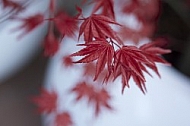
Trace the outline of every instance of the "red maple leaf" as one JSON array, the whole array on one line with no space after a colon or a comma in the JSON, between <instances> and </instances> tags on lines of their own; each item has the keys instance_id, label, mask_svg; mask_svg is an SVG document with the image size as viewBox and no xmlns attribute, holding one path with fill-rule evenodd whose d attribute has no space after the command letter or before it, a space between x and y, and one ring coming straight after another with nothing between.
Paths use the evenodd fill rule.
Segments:
<instances>
[{"instance_id":1,"label":"red maple leaf","mask_svg":"<svg viewBox=\"0 0 190 126\"><path fill-rule=\"evenodd\" d=\"M109 72L112 70L112 62L114 55L114 50L113 46L108 43L107 40L103 39L97 39L93 41L85 44L80 44L80 46L86 46L86 48L84 48L77 52L72 54L71 56L84 56L83 58L75 62L76 63L89 63L95 60L97 60L96 67L96 71L95 75L94 80L96 80L101 72L105 67L107 63L107 68Z\"/></svg>"},{"instance_id":2,"label":"red maple leaf","mask_svg":"<svg viewBox=\"0 0 190 126\"><path fill-rule=\"evenodd\" d=\"M156 56L159 55L166 54L171 52L171 50L162 48L163 47L165 47L167 45L168 41L166 38L157 38L155 39L151 42L148 43L141 46L140 45L140 49L147 53L147 54L151 54ZM160 61L162 62L160 63L165 63L165 60L164 62ZM159 62L158 60L157 62Z\"/></svg>"},{"instance_id":3,"label":"red maple leaf","mask_svg":"<svg viewBox=\"0 0 190 126\"><path fill-rule=\"evenodd\" d=\"M54 126L73 126L73 122L71 117L69 113L67 112L62 112L64 113L57 114L55 118Z\"/></svg>"},{"instance_id":4,"label":"red maple leaf","mask_svg":"<svg viewBox=\"0 0 190 126\"><path fill-rule=\"evenodd\" d=\"M42 90L41 88L41 94L38 96L31 97L33 98L31 100L36 104L38 108L38 112L41 113L46 113L48 114L55 111L56 110L57 100L57 94L53 91L49 91L43 88Z\"/></svg>"},{"instance_id":5,"label":"red maple leaf","mask_svg":"<svg viewBox=\"0 0 190 126\"><path fill-rule=\"evenodd\" d=\"M44 55L47 56L53 56L59 49L60 43L59 42L52 32L50 31L47 35L44 40L43 47L44 45Z\"/></svg>"},{"instance_id":6,"label":"red maple leaf","mask_svg":"<svg viewBox=\"0 0 190 126\"><path fill-rule=\"evenodd\" d=\"M77 97L74 99L77 101L81 100L82 98L86 98L88 99L88 103L92 103L93 106L94 104L95 112L96 117L100 112L102 107L104 107L110 110L112 110L113 109L109 103L109 102L111 99L111 97L108 92L104 89L95 89L95 87L89 84L86 84L86 82L83 82L76 85L76 86L72 88L71 92L73 92L77 94Z\"/></svg>"},{"instance_id":7,"label":"red maple leaf","mask_svg":"<svg viewBox=\"0 0 190 126\"><path fill-rule=\"evenodd\" d=\"M131 77L133 78L136 83L143 93L144 93L145 89L145 79L143 73L145 66L142 70L142 66L145 64L143 63L150 64L152 63L148 60L147 60L146 56L141 53L143 52L136 47L134 46L123 46L122 48L116 51L116 58L114 64L114 78L117 78L120 74L122 77L122 93L123 93L125 86L129 87L129 83L128 83Z\"/></svg>"},{"instance_id":8,"label":"red maple leaf","mask_svg":"<svg viewBox=\"0 0 190 126\"><path fill-rule=\"evenodd\" d=\"M77 84L76 85L76 86L72 88L71 92L75 92L77 95L78 96L74 99L77 101L81 100L81 98L86 97L87 97L89 101L90 101L90 100L93 96L93 92L95 92L93 87L89 85L88 86L85 82L81 82Z\"/></svg>"},{"instance_id":9,"label":"red maple leaf","mask_svg":"<svg viewBox=\"0 0 190 126\"><path fill-rule=\"evenodd\" d=\"M74 37L75 33L75 32L78 28L78 24L77 20L73 17L70 16L66 13L62 11L61 11L59 12L58 12L53 20L56 26L56 27L63 36L68 35L66 36L73 37Z\"/></svg>"},{"instance_id":10,"label":"red maple leaf","mask_svg":"<svg viewBox=\"0 0 190 126\"><path fill-rule=\"evenodd\" d=\"M142 45L140 48L138 48L134 46L124 46L116 51L116 57L114 61L114 66L113 73L114 79L121 75L122 77L122 93L124 90L125 86L129 87L129 83L130 78L134 78L133 79L142 92L145 93L146 88L145 85L145 79L143 73L144 72L148 73L150 76L150 74L146 68L147 67L149 67L150 68L160 76L156 65L157 62L167 64L169 63L160 57L161 53L162 54L170 53L171 51L167 49L163 49L160 47L159 46L163 43L161 40L157 41L159 40L155 41L155 42ZM105 79L108 80L108 78Z\"/></svg>"},{"instance_id":11,"label":"red maple leaf","mask_svg":"<svg viewBox=\"0 0 190 126\"><path fill-rule=\"evenodd\" d=\"M106 39L107 38L111 38L117 41L117 43L122 44L121 40L119 38L116 33L111 27L109 24L114 24L119 25L119 24L115 22L115 21L108 17L101 15L95 14L93 14L87 18L85 18L83 23L81 24L79 34L79 39L80 37L84 32L84 39L86 43L90 42L94 39L92 38L102 38Z\"/></svg>"},{"instance_id":12,"label":"red maple leaf","mask_svg":"<svg viewBox=\"0 0 190 126\"><path fill-rule=\"evenodd\" d=\"M26 31L22 32L24 33L20 35L19 38L26 34L27 33L31 32L33 30L43 23L44 21L44 15L39 13L36 14L31 16L30 16L26 18L22 18L16 17L12 18L18 20L22 22L22 25L12 30L14 31L21 30L19 29L23 29Z\"/></svg>"},{"instance_id":13,"label":"red maple leaf","mask_svg":"<svg viewBox=\"0 0 190 126\"><path fill-rule=\"evenodd\" d=\"M95 5L93 9L92 13L94 13L101 9L102 12L100 13L103 15L111 18L115 20L115 15L114 11L113 0L93 0L93 3L95 3Z\"/></svg>"},{"instance_id":14,"label":"red maple leaf","mask_svg":"<svg viewBox=\"0 0 190 126\"><path fill-rule=\"evenodd\" d=\"M18 2L17 2L10 0L1 0L2 2L3 8L9 8L9 7L15 10L20 11L24 9L23 5Z\"/></svg>"},{"instance_id":15,"label":"red maple leaf","mask_svg":"<svg viewBox=\"0 0 190 126\"><path fill-rule=\"evenodd\" d=\"M146 55L147 59L153 63L151 64L145 64L146 66L151 68L155 73L157 73L158 76L160 76L157 68L155 62L162 63L168 65L172 65L169 63L161 57L162 54L166 54L171 52L172 51L168 49L164 49L160 47L166 44L166 40L162 38L157 38L159 39L155 39L154 41L147 44L142 45L139 49L141 49L142 50L144 55Z\"/></svg>"},{"instance_id":16,"label":"red maple leaf","mask_svg":"<svg viewBox=\"0 0 190 126\"><path fill-rule=\"evenodd\" d=\"M95 115L97 116L100 112L102 107L104 107L108 109L109 110L113 110L112 105L111 107L109 103L108 103L111 99L111 97L108 92L104 89L102 89L100 90L96 92L95 91L94 97L92 102L94 102L95 108Z\"/></svg>"}]
</instances>

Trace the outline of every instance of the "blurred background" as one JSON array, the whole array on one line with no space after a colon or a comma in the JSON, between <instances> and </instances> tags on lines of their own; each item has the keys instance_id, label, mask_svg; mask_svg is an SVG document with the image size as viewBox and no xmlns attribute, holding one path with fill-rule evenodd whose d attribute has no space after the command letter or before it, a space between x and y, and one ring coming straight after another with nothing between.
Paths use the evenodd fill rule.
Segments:
<instances>
[{"instance_id":1,"label":"blurred background","mask_svg":"<svg viewBox=\"0 0 190 126\"><path fill-rule=\"evenodd\" d=\"M164 56L170 62L171 62L174 67L181 72L186 76L190 76L190 64L189 66L190 58L190 0L162 0L161 11L160 18L158 23L158 27L156 33L156 35L160 36L164 36L168 38L169 42L168 49L169 47L172 51L172 53Z\"/></svg>"},{"instance_id":2,"label":"blurred background","mask_svg":"<svg viewBox=\"0 0 190 126\"><path fill-rule=\"evenodd\" d=\"M33 54L28 62L24 65L15 73L11 75L7 78L1 81L0 82L0 126L41 126L41 116L35 113L35 106L29 101L29 97L38 93L38 89L40 88L43 83L44 78L49 59L43 56L43 52L41 47L37 49L37 53ZM172 49L172 53L164 56L175 68L186 76L190 76L190 64L189 66L190 58L190 0L162 0L161 11L157 29L156 36L163 36L167 37L170 41L168 48ZM74 8L76 3L80 1L75 0L65 1L67 0L62 0L59 5L64 8L72 12ZM0 60L0 68L3 67ZM0 47L1 50L4 47ZM1 42L4 40L0 40Z\"/></svg>"}]
</instances>

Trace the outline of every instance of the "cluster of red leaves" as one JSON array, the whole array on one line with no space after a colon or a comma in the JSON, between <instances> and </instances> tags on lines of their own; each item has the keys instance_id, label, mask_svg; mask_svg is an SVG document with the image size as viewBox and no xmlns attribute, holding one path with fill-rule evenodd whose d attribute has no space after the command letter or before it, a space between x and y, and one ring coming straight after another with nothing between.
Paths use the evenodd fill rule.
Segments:
<instances>
[{"instance_id":1,"label":"cluster of red leaves","mask_svg":"<svg viewBox=\"0 0 190 126\"><path fill-rule=\"evenodd\" d=\"M78 38L80 38L83 34L85 43L83 44L79 44L79 46L86 46L86 47L77 52L72 54L71 56L84 56L83 58L73 63L88 63L96 61L96 68L95 73L94 80L97 80L101 72L106 69L107 73L104 78L106 83L112 75L114 81L118 76L122 76L122 86L123 84L122 92L125 86L129 86L128 82L132 77L140 89L144 92L145 88L145 83L146 79L144 77L143 72L148 73L146 67L152 68L158 75L158 71L155 63L157 62L166 63L159 55L171 52L169 50L165 50L158 46L156 48L154 44L149 44L143 45L139 48L132 46L123 45L123 41L119 37L117 33L111 26L113 24L119 27L124 27L115 20L114 1L112 0L94 0L90 3L95 5L91 15L85 18L82 15L82 9L78 7L79 14L74 17L69 16L68 14L62 11L55 11L55 4L56 0L51 0L49 8L51 17L47 19L45 19L43 14L37 14L24 19L20 19L24 22L19 28L25 28L27 33L31 31L45 21L49 21L49 28L48 33L44 40L45 56L53 56L59 49L59 42L63 39L65 35L72 37L74 36L75 32L78 28L78 20L82 21L81 25L80 25ZM126 6L122 6L125 13L134 13L143 24L154 22L157 18L159 10L159 0L146 1L135 0L131 0L129 4L126 4ZM67 65L71 64L68 56L64 61ZM54 36L54 30L58 30L58 35ZM140 31L136 34L140 35ZM129 28L128 31L132 31Z\"/></svg>"},{"instance_id":2,"label":"cluster of red leaves","mask_svg":"<svg viewBox=\"0 0 190 126\"><path fill-rule=\"evenodd\" d=\"M148 37L152 37L156 28L157 19L158 19L160 12L160 0L149 0L151 1L143 0L133 0L126 2L126 4L120 6L123 6L123 13L129 14L133 13L132 14L136 16L138 20L141 24L141 28L137 30L135 29L128 28L127 26L121 28L120 33L122 38L128 40L126 39L130 39L132 40L136 43L138 43L141 38Z\"/></svg>"},{"instance_id":3,"label":"cluster of red leaves","mask_svg":"<svg viewBox=\"0 0 190 126\"><path fill-rule=\"evenodd\" d=\"M53 121L54 126L70 126L74 125L73 120L69 112L67 111L61 112L61 113L57 111L58 103L57 105L58 95L55 91L50 91L46 89L42 88L39 96L34 96L31 98L32 102L36 104L38 108L38 113L47 114L53 114L55 115L55 119ZM88 100L88 104L93 106L95 112L95 116L98 116L102 109L105 108L109 110L113 110L112 106L109 103L111 99L111 97L106 89L100 88L102 89L99 89L92 85L86 83L86 82L82 82L77 84L71 89L70 90L71 93L75 93L76 95L76 96L75 100L77 101L81 100L85 98Z\"/></svg>"},{"instance_id":4,"label":"cluster of red leaves","mask_svg":"<svg viewBox=\"0 0 190 126\"><path fill-rule=\"evenodd\" d=\"M116 32L111 28L110 24L114 24L118 25L122 27L121 25L109 17L106 16L106 13L101 13L100 15L96 14L93 14L88 17L83 19L84 20L80 27L79 38L84 32L84 38L85 44L77 44L80 46L84 46L86 47L71 55L72 56L83 56L83 58L73 63L88 63L96 61L96 68L95 73L94 80L96 80L102 71L106 69L107 70L107 74L104 79L106 83L112 75L114 80L121 75L122 78L122 93L124 90L125 86L129 87L128 81L132 78L144 94L146 89L145 84L146 80L143 74L145 72L149 74L148 70L145 67L149 67L159 75L156 64L156 62L167 64L169 64L159 56L162 54L170 53L170 50L160 48L158 43L162 43L162 41L159 41L148 44L143 45L138 48L134 46L130 46L124 45L120 38L118 37ZM136 0L132 0L130 6L124 6L123 10L127 13L131 13L131 12L135 13L138 17L138 19L144 23L150 22L157 17L153 14L157 14L159 0L155 0L152 2L148 2ZM99 0L95 0L96 5L94 9L94 12L98 11L101 7L104 8L105 2ZM151 9L156 9L150 15L147 9L144 11L142 10L150 6L151 6ZM113 9L113 1L106 1L112 4L108 7ZM155 5L157 8L154 8ZM105 4L108 5L110 4Z\"/></svg>"},{"instance_id":5,"label":"cluster of red leaves","mask_svg":"<svg viewBox=\"0 0 190 126\"><path fill-rule=\"evenodd\" d=\"M157 63L169 64L159 55L170 53L170 50L162 48L163 43L163 39L158 39L147 44L141 45L140 47L125 45L124 41L118 36L120 36L112 26L115 26L126 29L122 31L124 36L129 37L135 34L137 36L149 37L152 33L159 13L159 0L131 0L129 4L123 5L121 7L124 13L132 13L136 15L138 20L143 24L141 31L132 31L132 29L127 28L121 24L116 19L117 14L114 9L115 5L114 0L94 0L90 3L94 5L91 14L87 17L83 17L82 9L78 7L76 8L79 13L73 17L62 11L56 9L56 0L50 0L49 9L50 17L46 18L45 13L43 14L38 13L32 16L25 18L15 18L22 21L22 25L17 29L24 28L26 33L30 32L43 23L47 21L48 23L48 32L44 40L43 47L44 45L44 54L47 56L53 56L59 49L60 43L65 36L71 37L75 37L75 33L79 28L78 35L78 39L82 38L83 35L84 40L84 44L78 44L78 46L84 46L84 48L70 55L63 58L63 62L65 66L72 66L72 63L84 63L88 64L93 63L95 64L95 70L91 69L94 74L94 81L96 81L103 76L103 82L108 82L113 81L119 77L121 77L122 89L122 94L125 87L129 87L129 80L132 78L144 94L146 90L144 73L151 75L147 69L148 67L160 76L156 64ZM94 105L95 115L99 114L103 107L112 110L112 108L109 102L111 98L108 91L104 89L98 89L91 85L84 82L78 82L71 90L71 92L76 94L76 101L86 98L90 104ZM46 90L42 90L41 95L32 99L38 106L40 113L56 113L55 126L68 126L73 125L72 118L68 112L58 113L56 111L57 99L58 95L54 92L50 92ZM10 3L10 0L3 0L5 7L9 6L16 7L18 6ZM73 62L71 58L74 56L82 56L82 58ZM86 66L84 75L89 72ZM83 0L83 4L88 1ZM100 73L105 72L105 75Z\"/></svg>"},{"instance_id":6,"label":"cluster of red leaves","mask_svg":"<svg viewBox=\"0 0 190 126\"><path fill-rule=\"evenodd\" d=\"M48 22L48 32L44 40L43 46L44 48L44 52L45 56L52 56L57 52L59 48L59 44L62 40L64 36L73 37L75 36L75 32L78 28L78 21L76 17L73 17L69 15L65 12L60 10L59 11L55 10L55 4L56 0L50 0L49 11L50 9L50 16L51 17L47 18L46 13L37 13L33 15L26 17L23 18L14 16L11 19L17 20L22 22L22 24L18 27L12 30L14 31L21 30L19 29L24 29L24 32L17 38L20 38L24 36L26 34L37 28L39 26L45 22ZM23 7L19 3L17 6L17 3L9 0L3 0L3 3L4 7L14 7L18 9L20 6Z\"/></svg>"},{"instance_id":7,"label":"cluster of red leaves","mask_svg":"<svg viewBox=\"0 0 190 126\"><path fill-rule=\"evenodd\" d=\"M44 46L45 52L49 52L48 53L44 53L48 56L52 56L57 52L59 48L59 44L65 36L72 37L74 37L75 33L75 32L78 28L78 22L76 18L77 17L72 17L65 12L63 11L58 11L54 16L46 20L46 21L50 21L49 25L49 29L48 32L52 34L48 34L44 42L44 45L51 45L49 46ZM54 30L58 31L58 35L55 35ZM53 8L50 5L51 9ZM52 15L54 15L53 13Z\"/></svg>"},{"instance_id":8,"label":"cluster of red leaves","mask_svg":"<svg viewBox=\"0 0 190 126\"><path fill-rule=\"evenodd\" d=\"M147 0L131 0L129 4L126 4L126 6L124 6L123 11L126 13L132 13L136 15L139 20L145 23L149 22L149 23L153 21L155 22L157 19L159 14L160 2L159 0L149 0L151 1Z\"/></svg>"},{"instance_id":9,"label":"cluster of red leaves","mask_svg":"<svg viewBox=\"0 0 190 126\"><path fill-rule=\"evenodd\" d=\"M109 103L109 102L111 99L111 97L108 92L104 89L99 89L99 90L95 88L95 87L91 85L86 83L87 82L81 82L76 85L76 86L72 88L71 92L77 93L75 94L77 95L75 99L77 101L78 101L82 99L82 98L86 98L88 101L88 103L92 103L94 105L95 113L96 117L99 114L103 106L104 107L110 110L112 110L113 109Z\"/></svg>"},{"instance_id":10,"label":"cluster of red leaves","mask_svg":"<svg viewBox=\"0 0 190 126\"><path fill-rule=\"evenodd\" d=\"M155 63L158 62L168 64L167 62L160 57L160 54L165 54L170 52L170 50L159 48L158 44L163 41L157 41L143 45L142 46L138 48L134 46L123 46L115 51L113 47L105 40L95 40L95 41L87 43L88 44L79 44L86 47L75 53L71 55L74 56L84 56L83 58L75 62L76 63L89 63L95 60L97 60L96 65L95 80L97 79L99 74L105 69L106 63L107 65L106 69L108 69L108 76L105 76L106 83L108 81L110 76L113 75L114 79L115 80L118 76L122 75L122 82L123 86L122 91L123 92L125 86L129 87L128 80L132 77L136 83L143 93L144 93L145 85L145 81L146 81L144 77L143 72L149 73L146 68L147 67L151 68L153 70L158 74L159 74Z\"/></svg>"},{"instance_id":11,"label":"cluster of red leaves","mask_svg":"<svg viewBox=\"0 0 190 126\"><path fill-rule=\"evenodd\" d=\"M57 113L57 103L58 97L57 93L53 91L49 91L46 89L41 89L40 95L38 96L33 96L31 100L32 100L32 102L36 104L38 107L38 112L44 114L51 114L51 113L55 114L55 118L53 123L54 125L55 126L72 126L73 124L72 118L69 113L70 112L66 112L66 111L61 113Z\"/></svg>"}]
</instances>

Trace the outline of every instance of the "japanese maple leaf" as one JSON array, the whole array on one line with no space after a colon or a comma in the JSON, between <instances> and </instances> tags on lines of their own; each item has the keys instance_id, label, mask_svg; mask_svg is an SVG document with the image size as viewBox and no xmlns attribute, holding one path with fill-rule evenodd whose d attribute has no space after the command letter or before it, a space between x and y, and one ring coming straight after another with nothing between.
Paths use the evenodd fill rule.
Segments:
<instances>
[{"instance_id":1,"label":"japanese maple leaf","mask_svg":"<svg viewBox=\"0 0 190 126\"><path fill-rule=\"evenodd\" d=\"M66 35L70 37L74 37L75 33L75 32L78 28L78 24L77 20L73 17L70 16L66 13L62 11L60 12L58 12L53 20L56 26L56 27L60 33L64 36Z\"/></svg>"},{"instance_id":2,"label":"japanese maple leaf","mask_svg":"<svg viewBox=\"0 0 190 126\"><path fill-rule=\"evenodd\" d=\"M93 3L95 3L95 5L93 9L92 13L94 13L101 9L102 9L101 12L102 10L101 14L105 16L109 17L115 20L115 15L114 11L113 0L93 0Z\"/></svg>"},{"instance_id":3,"label":"japanese maple leaf","mask_svg":"<svg viewBox=\"0 0 190 126\"><path fill-rule=\"evenodd\" d=\"M44 47L44 55L47 56L53 56L59 49L60 43L59 42L52 32L49 32L45 38L44 41L43 45Z\"/></svg>"},{"instance_id":4,"label":"japanese maple leaf","mask_svg":"<svg viewBox=\"0 0 190 126\"><path fill-rule=\"evenodd\" d=\"M17 2L19 1L15 2L14 0L1 0L2 2L3 8L8 8L9 7L15 10L20 11L24 9L23 5L19 3Z\"/></svg>"},{"instance_id":5,"label":"japanese maple leaf","mask_svg":"<svg viewBox=\"0 0 190 126\"><path fill-rule=\"evenodd\" d=\"M139 50L140 49L147 53L147 54L151 54L156 56L169 53L171 52L171 50L162 48L163 47L167 45L168 41L166 38L157 38L155 39L151 42L148 43L141 46L140 46ZM161 60L162 61L158 61L158 62L165 63L165 61Z\"/></svg>"},{"instance_id":6,"label":"japanese maple leaf","mask_svg":"<svg viewBox=\"0 0 190 126\"><path fill-rule=\"evenodd\" d=\"M26 34L27 33L31 32L33 30L43 23L44 19L44 15L39 13L36 14L31 16L30 16L26 18L21 18L15 17L14 19L20 20L22 23L22 25L17 28L13 29L13 31L20 30L20 29L24 29L26 31L22 32L24 33L20 35L19 38Z\"/></svg>"},{"instance_id":7,"label":"japanese maple leaf","mask_svg":"<svg viewBox=\"0 0 190 126\"><path fill-rule=\"evenodd\" d=\"M131 77L132 77L137 85L141 90L144 93L146 89L145 86L145 81L146 81L143 74L143 71L147 72L147 71L144 66L144 64L152 64L152 62L150 62L142 52L141 50L134 46L123 46L121 49L117 50L116 55L114 66L114 78L117 78L120 74L122 77L122 93L123 93L125 86L129 87L129 83L128 83Z\"/></svg>"},{"instance_id":8,"label":"japanese maple leaf","mask_svg":"<svg viewBox=\"0 0 190 126\"><path fill-rule=\"evenodd\" d=\"M151 43L145 44L138 48L134 46L124 46L120 49L118 49L116 53L116 57L114 61L114 76L115 80L118 76L122 75L122 93L124 90L125 86L129 87L129 83L130 78L134 78L133 79L142 92L145 93L146 88L145 83L146 81L144 77L143 72L145 72L151 75L146 68L147 67L149 67L150 68L160 76L156 65L157 62L165 64L168 64L168 62L161 58L160 55L163 54L170 53L171 51L167 49L162 49L161 47L157 47L162 43L161 39L160 41L156 41Z\"/></svg>"},{"instance_id":9,"label":"japanese maple leaf","mask_svg":"<svg viewBox=\"0 0 190 126\"><path fill-rule=\"evenodd\" d=\"M55 111L56 110L57 100L57 94L53 91L49 91L43 88L42 90L41 88L41 94L38 96L31 97L33 98L31 99L38 107L38 112L41 113L46 113L48 114Z\"/></svg>"},{"instance_id":10,"label":"japanese maple leaf","mask_svg":"<svg viewBox=\"0 0 190 126\"><path fill-rule=\"evenodd\" d=\"M158 76L160 76L157 68L155 62L162 63L168 65L170 65L170 63L169 63L161 57L162 54L166 54L171 52L172 51L168 49L164 49L160 47L167 42L166 41L166 40L162 38L159 38L155 40L154 41L147 44L145 44L141 46L140 46L139 50L140 48L143 52L145 56L146 54L147 60L148 58L151 63L152 61L152 64L144 64L149 67L153 70L154 70L155 74L156 72Z\"/></svg>"},{"instance_id":11,"label":"japanese maple leaf","mask_svg":"<svg viewBox=\"0 0 190 126\"><path fill-rule=\"evenodd\" d=\"M95 92L93 87L87 84L85 83L87 82L81 82L77 84L76 85L76 86L71 89L71 92L73 92L77 94L77 97L74 99L77 101L81 100L82 98L87 97L90 102L91 100L91 99L93 96L93 92Z\"/></svg>"},{"instance_id":12,"label":"japanese maple leaf","mask_svg":"<svg viewBox=\"0 0 190 126\"><path fill-rule=\"evenodd\" d=\"M109 104L110 99L111 101L111 96L109 94L105 89L102 89L100 90L96 92L95 91L94 97L92 102L94 102L95 108L95 115L97 116L100 112L102 107L104 107L108 109L109 110L113 110L112 106Z\"/></svg>"},{"instance_id":13,"label":"japanese maple leaf","mask_svg":"<svg viewBox=\"0 0 190 126\"><path fill-rule=\"evenodd\" d=\"M94 39L92 38L102 38L106 39L107 38L111 38L115 40L120 44L122 44L121 40L119 38L116 33L111 27L109 24L114 24L119 25L119 24L115 22L115 21L108 17L101 15L95 14L93 14L87 18L85 18L83 23L81 24L79 32L79 39L80 37L84 32L84 39L86 43L90 42Z\"/></svg>"},{"instance_id":14,"label":"japanese maple leaf","mask_svg":"<svg viewBox=\"0 0 190 126\"><path fill-rule=\"evenodd\" d=\"M112 46L108 43L106 39L97 39L93 41L85 44L80 44L80 46L86 46L86 47L77 52L72 54L71 56L84 56L83 58L75 62L76 63L89 63L95 60L97 60L96 65L96 71L95 75L94 80L96 80L101 72L105 67L107 63L108 72L109 71L111 71L112 67L112 62L114 55L114 50L113 46Z\"/></svg>"},{"instance_id":15,"label":"japanese maple leaf","mask_svg":"<svg viewBox=\"0 0 190 126\"><path fill-rule=\"evenodd\" d=\"M95 113L96 117L99 114L103 106L104 107L110 110L112 110L113 109L109 103L109 102L111 99L111 97L108 92L104 89L95 89L95 87L89 84L86 84L86 82L83 82L78 84L74 87L73 87L71 91L75 93L76 93L77 97L74 99L77 101L81 100L82 98L86 98L88 99L88 103L92 103L90 104L94 105Z\"/></svg>"},{"instance_id":16,"label":"japanese maple leaf","mask_svg":"<svg viewBox=\"0 0 190 126\"><path fill-rule=\"evenodd\" d=\"M61 113L56 115L55 119L54 126L73 126L73 122L71 117L69 113L67 112L63 112Z\"/></svg>"}]
</instances>

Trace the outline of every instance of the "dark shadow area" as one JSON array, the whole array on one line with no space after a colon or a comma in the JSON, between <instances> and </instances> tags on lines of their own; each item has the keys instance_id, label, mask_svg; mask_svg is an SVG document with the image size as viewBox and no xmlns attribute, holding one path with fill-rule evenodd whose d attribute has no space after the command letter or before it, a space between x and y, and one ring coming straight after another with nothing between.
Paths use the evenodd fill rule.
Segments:
<instances>
[{"instance_id":1,"label":"dark shadow area","mask_svg":"<svg viewBox=\"0 0 190 126\"><path fill-rule=\"evenodd\" d=\"M182 1L176 0L172 1L168 0L164 1L162 1L161 12L156 33L157 36L163 36L169 39L169 43L167 48L170 48L172 51L172 53L164 56L173 66L181 72L188 76L190 76L190 64L189 66L190 58L190 12L190 7L186 6L184 2L183 4Z\"/></svg>"},{"instance_id":2,"label":"dark shadow area","mask_svg":"<svg viewBox=\"0 0 190 126\"><path fill-rule=\"evenodd\" d=\"M39 54L39 55L31 64L26 67L16 75L0 85L0 126L41 126L41 120L40 115L39 115L35 112L36 108L31 102L29 99L30 96L37 94L39 90L38 90L43 82L45 70L46 69L47 59L41 54Z\"/></svg>"}]
</instances>

